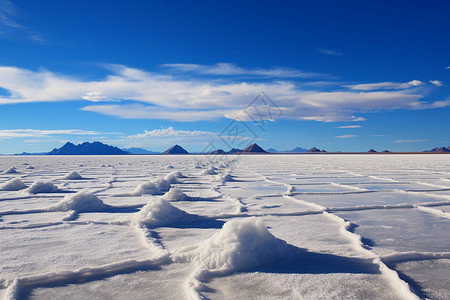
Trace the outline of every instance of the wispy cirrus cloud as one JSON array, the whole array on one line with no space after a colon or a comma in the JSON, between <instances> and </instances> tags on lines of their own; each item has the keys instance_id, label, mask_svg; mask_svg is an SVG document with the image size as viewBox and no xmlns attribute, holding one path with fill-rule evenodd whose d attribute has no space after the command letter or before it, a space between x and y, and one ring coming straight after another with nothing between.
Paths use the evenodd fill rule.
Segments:
<instances>
[{"instance_id":1,"label":"wispy cirrus cloud","mask_svg":"<svg viewBox=\"0 0 450 300\"><path fill-rule=\"evenodd\" d=\"M11 129L9 130L0 130L0 138L14 138L35 137L33 138L42 137L48 137L56 135L97 135L102 133L95 131L89 131L76 129L60 130L50 130L28 129Z\"/></svg>"},{"instance_id":2,"label":"wispy cirrus cloud","mask_svg":"<svg viewBox=\"0 0 450 300\"><path fill-rule=\"evenodd\" d=\"M354 90L361 90L365 91L380 90L392 90L407 89L412 87L416 87L425 84L421 81L417 80L413 80L408 82L403 83L395 82L387 82L371 83L361 84L345 85L343 86Z\"/></svg>"},{"instance_id":3,"label":"wispy cirrus cloud","mask_svg":"<svg viewBox=\"0 0 450 300\"><path fill-rule=\"evenodd\" d=\"M7 0L0 0L0 26L9 28L18 29L23 27L15 21L14 22L14 18L16 15L16 9L14 5L11 1Z\"/></svg>"},{"instance_id":4,"label":"wispy cirrus cloud","mask_svg":"<svg viewBox=\"0 0 450 300\"><path fill-rule=\"evenodd\" d=\"M212 65L190 64L185 64L176 63L172 64L164 64L161 66L169 69L184 72L191 72L208 75L243 76L257 76L268 77L291 78L306 78L323 76L325 75L309 72L305 72L292 68L284 68L280 67L270 68L251 68L253 69L239 67L234 64L228 63L219 63Z\"/></svg>"},{"instance_id":5,"label":"wispy cirrus cloud","mask_svg":"<svg viewBox=\"0 0 450 300\"><path fill-rule=\"evenodd\" d=\"M346 129L359 128L363 127L359 125L347 125L345 126L340 126L335 128Z\"/></svg>"},{"instance_id":6,"label":"wispy cirrus cloud","mask_svg":"<svg viewBox=\"0 0 450 300\"><path fill-rule=\"evenodd\" d=\"M338 136L335 137L343 139L348 138L354 138L359 136L356 135L342 135Z\"/></svg>"},{"instance_id":7,"label":"wispy cirrus cloud","mask_svg":"<svg viewBox=\"0 0 450 300\"><path fill-rule=\"evenodd\" d=\"M19 11L12 1L8 0L0 0L0 35L25 35L29 40L40 43L45 41L43 37L37 32L32 30L16 21L19 14Z\"/></svg>"},{"instance_id":8,"label":"wispy cirrus cloud","mask_svg":"<svg viewBox=\"0 0 450 300\"><path fill-rule=\"evenodd\" d=\"M392 142L394 143L417 143L429 141L430 140L416 140L410 139L412 140L396 140Z\"/></svg>"},{"instance_id":9,"label":"wispy cirrus cloud","mask_svg":"<svg viewBox=\"0 0 450 300\"><path fill-rule=\"evenodd\" d=\"M322 122L351 121L364 121L363 117L356 115L360 112L375 111L386 109L423 109L450 106L449 100L431 102L423 101L424 96L419 89L406 90L398 89L391 91L356 90L344 91L319 91L315 88L311 90L293 80L253 80L249 82L240 80L218 80L193 76L188 79L172 75L149 72L120 65L108 65L111 74L100 80L83 81L76 78L51 72L46 70L33 71L16 67L0 66L0 86L10 94L0 96L0 105L21 103L75 101L95 102L97 104L84 106L83 110L129 119L165 119L177 121L188 121L216 120L224 117L245 119L249 111L241 110L263 91L276 101L279 110L283 112L277 118L304 120L313 120ZM104 103L111 101L119 102L114 104Z\"/></svg>"},{"instance_id":10,"label":"wispy cirrus cloud","mask_svg":"<svg viewBox=\"0 0 450 300\"><path fill-rule=\"evenodd\" d=\"M338 51L327 49L320 48L316 50L319 52L327 55L334 56L342 56L343 54L343 53Z\"/></svg>"}]
</instances>

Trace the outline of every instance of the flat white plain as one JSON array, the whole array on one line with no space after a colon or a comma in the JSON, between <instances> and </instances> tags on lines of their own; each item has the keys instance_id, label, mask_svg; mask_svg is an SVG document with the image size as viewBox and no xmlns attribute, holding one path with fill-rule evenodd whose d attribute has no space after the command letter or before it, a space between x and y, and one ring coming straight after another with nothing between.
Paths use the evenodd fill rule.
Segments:
<instances>
[{"instance_id":1,"label":"flat white plain","mask_svg":"<svg viewBox=\"0 0 450 300\"><path fill-rule=\"evenodd\" d=\"M35 156L0 157L0 298L9 299L206 299L302 299L415 299L419 298L450 299L450 199L450 155L418 155L266 155L244 156Z\"/></svg>"}]
</instances>

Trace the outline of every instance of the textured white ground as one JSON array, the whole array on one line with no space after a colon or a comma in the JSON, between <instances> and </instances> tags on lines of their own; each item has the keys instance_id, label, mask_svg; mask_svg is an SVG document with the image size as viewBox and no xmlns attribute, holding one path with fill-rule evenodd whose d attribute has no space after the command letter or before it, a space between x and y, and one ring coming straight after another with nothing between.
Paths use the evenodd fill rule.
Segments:
<instances>
[{"instance_id":1,"label":"textured white ground","mask_svg":"<svg viewBox=\"0 0 450 300\"><path fill-rule=\"evenodd\" d=\"M0 299L312 299L450 299L450 155L296 155L200 156L82 156L0 157Z\"/></svg>"}]
</instances>

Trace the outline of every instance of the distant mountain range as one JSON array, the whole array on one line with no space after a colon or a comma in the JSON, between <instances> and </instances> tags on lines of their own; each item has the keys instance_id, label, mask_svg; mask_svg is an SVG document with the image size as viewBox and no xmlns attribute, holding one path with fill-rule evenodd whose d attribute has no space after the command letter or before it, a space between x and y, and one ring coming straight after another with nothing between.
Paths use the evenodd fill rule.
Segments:
<instances>
[{"instance_id":1,"label":"distant mountain range","mask_svg":"<svg viewBox=\"0 0 450 300\"><path fill-rule=\"evenodd\" d=\"M233 148L230 151L226 152L222 149L218 149L207 153L205 154L218 155L230 154L249 153L268 153L258 145L255 143L253 143L245 149L244 150Z\"/></svg>"},{"instance_id":2,"label":"distant mountain range","mask_svg":"<svg viewBox=\"0 0 450 300\"><path fill-rule=\"evenodd\" d=\"M87 142L77 145L73 145L75 144L68 142L60 148L55 148L50 152L46 155L128 155L129 153L116 147L107 145L100 142L95 142L91 143Z\"/></svg>"},{"instance_id":3,"label":"distant mountain range","mask_svg":"<svg viewBox=\"0 0 450 300\"><path fill-rule=\"evenodd\" d=\"M243 151L244 150L233 148L229 151L227 151L227 152L222 149L218 149L210 152L204 153L198 153L201 154L206 154L217 155L232 154L239 153Z\"/></svg>"},{"instance_id":4,"label":"distant mountain range","mask_svg":"<svg viewBox=\"0 0 450 300\"><path fill-rule=\"evenodd\" d=\"M131 154L141 155L154 154L160 154L160 152L156 152L147 150L142 148L130 147L132 148L122 148L122 150L123 150L130 153Z\"/></svg>"},{"instance_id":5,"label":"distant mountain range","mask_svg":"<svg viewBox=\"0 0 450 300\"><path fill-rule=\"evenodd\" d=\"M46 155L49 153L47 152L42 152L36 153L38 152L34 153L23 152L19 154L15 154L13 155L24 156L29 156L38 155L36 156L41 155Z\"/></svg>"},{"instance_id":6,"label":"distant mountain range","mask_svg":"<svg viewBox=\"0 0 450 300\"><path fill-rule=\"evenodd\" d=\"M59 148L55 148L49 152L32 153L24 152L16 155L98 155L126 155L133 154L138 155L161 154L189 154L189 152L179 145L175 145L168 149L162 153L134 147L122 149L99 142L85 142L78 145L68 142ZM273 148L265 150L255 143L243 150L234 148L226 152L225 150L218 149L205 154L212 154L217 155L243 153L323 153L327 151L313 147L308 150L304 148L298 147L291 150L279 151ZM448 147L436 147L430 150L426 150L421 152L440 153L450 153L450 146ZM366 152L369 153L379 153L375 150L371 149ZM381 153L391 153L391 151L385 150ZM198 155L203 153L194 153ZM362 152L354 152L358 154Z\"/></svg>"},{"instance_id":7,"label":"distant mountain range","mask_svg":"<svg viewBox=\"0 0 450 300\"><path fill-rule=\"evenodd\" d=\"M271 152L274 153L278 152L285 153L302 153L307 152L310 150L300 147L296 147L290 150L278 151L277 149L271 148L267 149L267 152Z\"/></svg>"},{"instance_id":8,"label":"distant mountain range","mask_svg":"<svg viewBox=\"0 0 450 300\"><path fill-rule=\"evenodd\" d=\"M448 147L437 147L432 149L428 151L423 151L426 152L450 152L450 146Z\"/></svg>"}]
</instances>

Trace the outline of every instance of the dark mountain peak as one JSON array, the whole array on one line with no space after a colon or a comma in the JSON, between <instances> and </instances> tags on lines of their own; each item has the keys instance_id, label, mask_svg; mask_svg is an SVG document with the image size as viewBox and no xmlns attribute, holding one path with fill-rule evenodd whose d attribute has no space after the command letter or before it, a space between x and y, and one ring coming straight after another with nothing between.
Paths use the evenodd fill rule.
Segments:
<instances>
[{"instance_id":1,"label":"dark mountain peak","mask_svg":"<svg viewBox=\"0 0 450 300\"><path fill-rule=\"evenodd\" d=\"M242 151L244 153L268 153L258 145L255 143L253 144L252 144Z\"/></svg>"},{"instance_id":2,"label":"dark mountain peak","mask_svg":"<svg viewBox=\"0 0 450 300\"><path fill-rule=\"evenodd\" d=\"M315 147L313 147L311 148L306 152L321 152L323 151Z\"/></svg>"},{"instance_id":3,"label":"dark mountain peak","mask_svg":"<svg viewBox=\"0 0 450 300\"><path fill-rule=\"evenodd\" d=\"M55 148L47 155L123 155L130 154L116 147L108 145L102 143L97 141L92 143L86 142L78 145L74 145L73 143L68 142L59 148Z\"/></svg>"},{"instance_id":4,"label":"dark mountain peak","mask_svg":"<svg viewBox=\"0 0 450 300\"><path fill-rule=\"evenodd\" d=\"M185 149L178 145L175 145L173 146L162 153L163 154L189 154Z\"/></svg>"},{"instance_id":5,"label":"dark mountain peak","mask_svg":"<svg viewBox=\"0 0 450 300\"><path fill-rule=\"evenodd\" d=\"M370 149L366 152L371 153L377 153L377 151L373 149Z\"/></svg>"},{"instance_id":6,"label":"dark mountain peak","mask_svg":"<svg viewBox=\"0 0 450 300\"><path fill-rule=\"evenodd\" d=\"M431 150L426 152L450 152L450 149L445 147L438 147L434 148Z\"/></svg>"},{"instance_id":7,"label":"dark mountain peak","mask_svg":"<svg viewBox=\"0 0 450 300\"><path fill-rule=\"evenodd\" d=\"M384 153L390 153L392 151L386 150L381 151Z\"/></svg>"},{"instance_id":8,"label":"dark mountain peak","mask_svg":"<svg viewBox=\"0 0 450 300\"><path fill-rule=\"evenodd\" d=\"M226 154L226 153L225 151L221 149L217 149L217 150L212 151L206 154L221 155Z\"/></svg>"},{"instance_id":9,"label":"dark mountain peak","mask_svg":"<svg viewBox=\"0 0 450 300\"><path fill-rule=\"evenodd\" d=\"M229 154L233 154L238 153L243 151L240 149L232 148L231 150L226 153Z\"/></svg>"}]
</instances>

